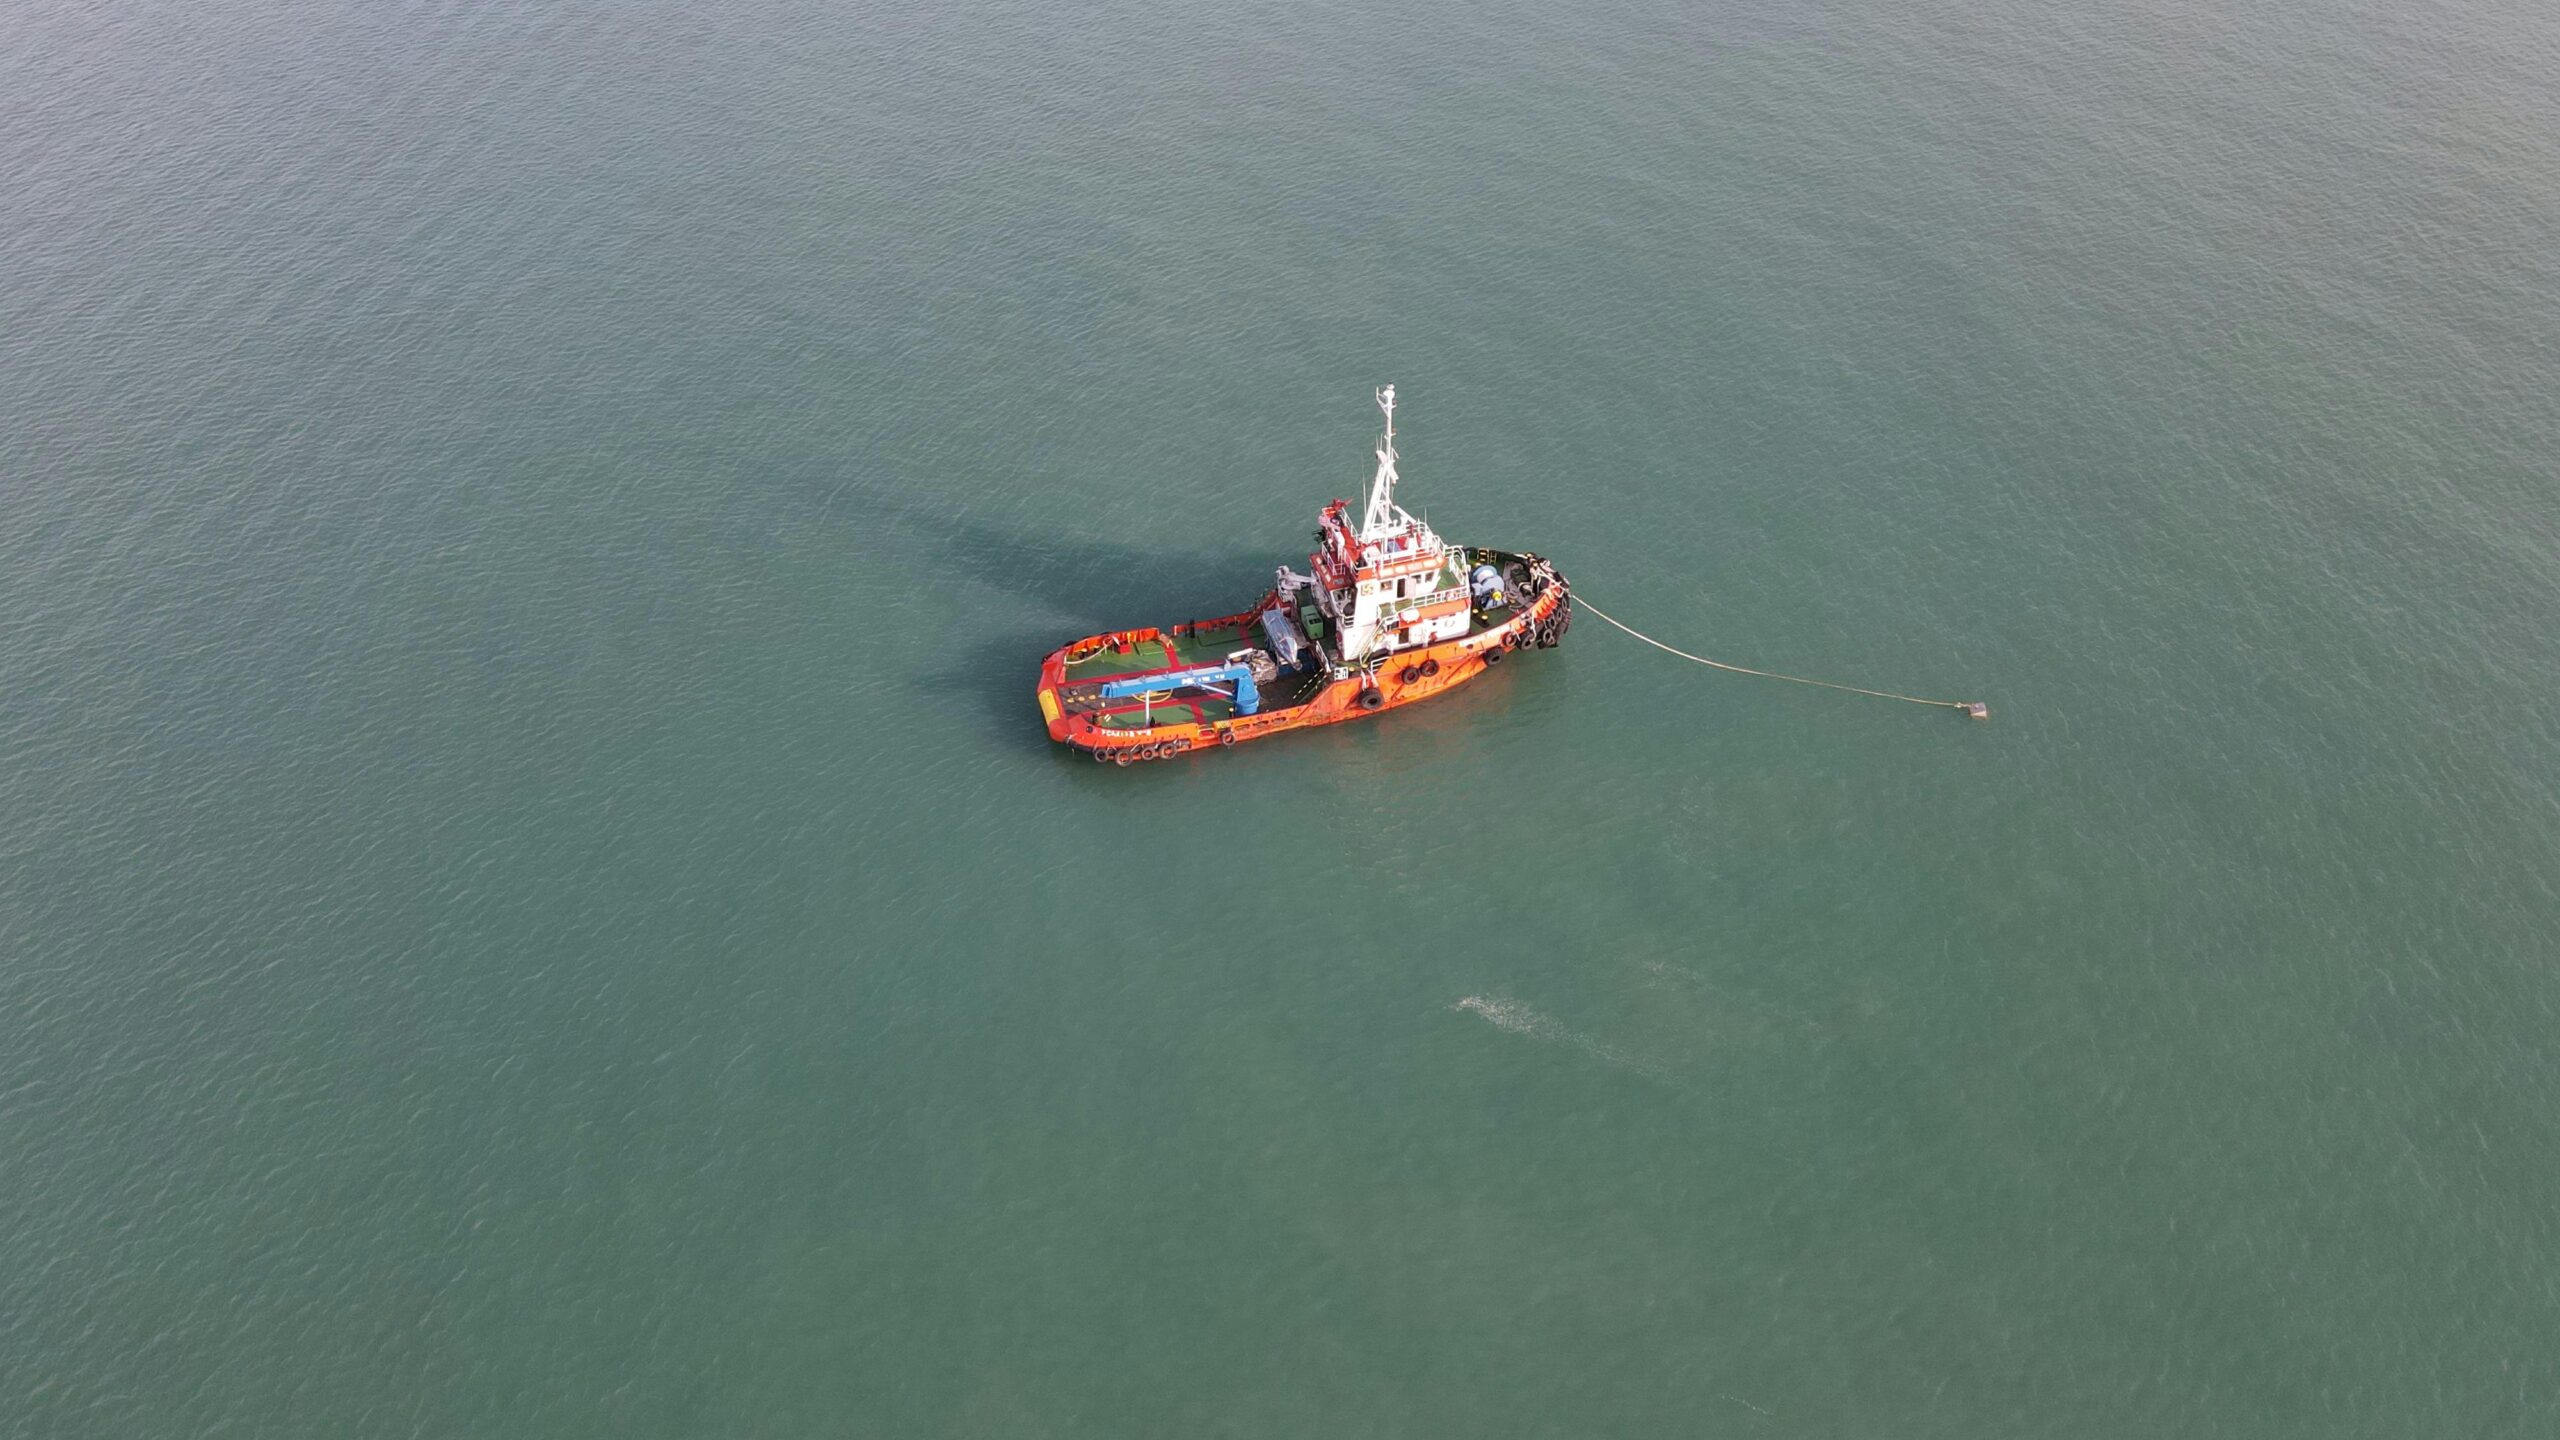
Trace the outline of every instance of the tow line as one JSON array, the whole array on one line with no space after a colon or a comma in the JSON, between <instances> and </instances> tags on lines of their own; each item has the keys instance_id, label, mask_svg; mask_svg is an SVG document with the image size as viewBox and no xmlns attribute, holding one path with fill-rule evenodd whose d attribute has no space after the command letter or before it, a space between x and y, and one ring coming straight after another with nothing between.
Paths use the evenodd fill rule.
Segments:
<instances>
[{"instance_id":1,"label":"tow line","mask_svg":"<svg viewBox=\"0 0 2560 1440\"><path fill-rule=\"evenodd\" d=\"M1612 626L1636 639L1684 659L1719 670L1915 704L1957 710L1976 720L1988 720L1990 713L1986 702L1978 701L1931 699L1748 668L1719 661L1680 650L1635 630L1589 602L1577 587L1572 594L1572 603L1578 608L1587 610Z\"/></svg>"}]
</instances>

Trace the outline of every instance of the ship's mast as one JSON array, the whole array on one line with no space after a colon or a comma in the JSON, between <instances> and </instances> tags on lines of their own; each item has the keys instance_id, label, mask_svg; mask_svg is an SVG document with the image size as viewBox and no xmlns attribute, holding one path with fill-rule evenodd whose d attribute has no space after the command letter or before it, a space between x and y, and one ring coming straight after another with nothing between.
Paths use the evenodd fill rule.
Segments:
<instances>
[{"instance_id":1,"label":"ship's mast","mask_svg":"<svg viewBox=\"0 0 2560 1440\"><path fill-rule=\"evenodd\" d=\"M1390 384L1376 391L1376 399L1385 417L1385 433L1376 451L1378 464L1369 496L1362 529L1362 540L1378 539L1396 523L1397 515L1393 497L1397 478L1393 422L1395 403L1395 388Z\"/></svg>"}]
</instances>

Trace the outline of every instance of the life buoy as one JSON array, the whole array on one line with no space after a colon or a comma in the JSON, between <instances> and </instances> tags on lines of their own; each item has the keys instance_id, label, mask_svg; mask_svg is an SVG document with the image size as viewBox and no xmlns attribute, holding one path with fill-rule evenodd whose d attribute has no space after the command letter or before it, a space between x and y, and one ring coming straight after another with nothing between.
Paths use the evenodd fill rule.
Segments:
<instances>
[{"instance_id":1,"label":"life buoy","mask_svg":"<svg viewBox=\"0 0 2560 1440\"><path fill-rule=\"evenodd\" d=\"M1385 698L1381 692L1375 689L1364 689L1358 697L1358 705L1365 710L1374 711L1384 706Z\"/></svg>"}]
</instances>

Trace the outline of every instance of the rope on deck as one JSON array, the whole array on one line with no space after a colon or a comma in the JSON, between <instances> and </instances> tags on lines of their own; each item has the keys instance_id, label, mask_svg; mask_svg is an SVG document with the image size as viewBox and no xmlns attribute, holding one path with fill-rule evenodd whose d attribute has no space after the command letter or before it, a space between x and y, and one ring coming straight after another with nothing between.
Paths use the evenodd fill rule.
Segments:
<instances>
[{"instance_id":1,"label":"rope on deck","mask_svg":"<svg viewBox=\"0 0 2560 1440\"><path fill-rule=\"evenodd\" d=\"M1988 705L1978 701L1932 699L1759 670L1726 663L1680 650L1635 630L1593 605L1577 587L1572 596L1572 603L1634 638L1686 660L1725 671L1921 705L1954 709L1976 718L1988 718Z\"/></svg>"}]
</instances>

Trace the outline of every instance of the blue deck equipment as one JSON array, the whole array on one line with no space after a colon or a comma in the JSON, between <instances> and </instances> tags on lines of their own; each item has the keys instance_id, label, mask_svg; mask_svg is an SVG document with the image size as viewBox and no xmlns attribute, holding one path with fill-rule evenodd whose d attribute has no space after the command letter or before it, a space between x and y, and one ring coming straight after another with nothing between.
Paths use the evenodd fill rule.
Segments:
<instances>
[{"instance_id":1,"label":"blue deck equipment","mask_svg":"<svg viewBox=\"0 0 2560 1440\"><path fill-rule=\"evenodd\" d=\"M1204 687L1229 683L1234 687L1232 698L1236 716L1254 715L1259 709L1258 691L1249 669L1243 663L1227 663L1179 670L1160 671L1122 677L1103 682L1099 698L1111 699L1157 691Z\"/></svg>"}]
</instances>

